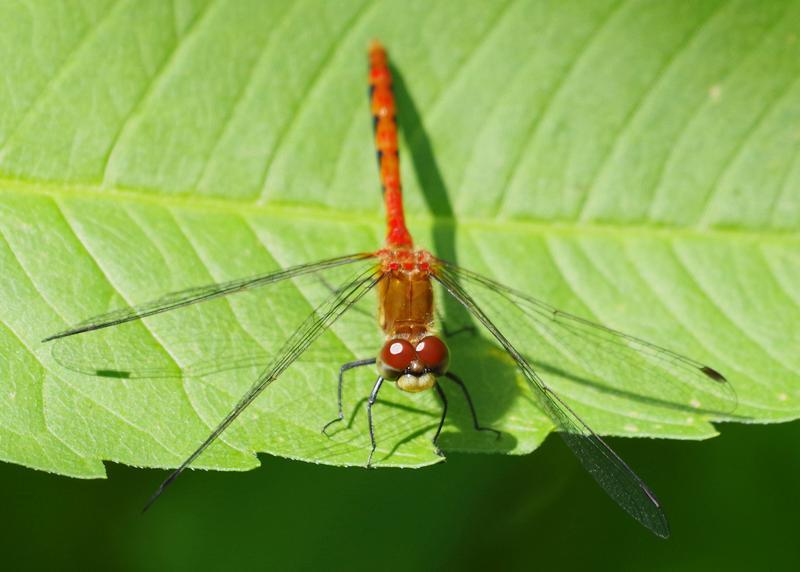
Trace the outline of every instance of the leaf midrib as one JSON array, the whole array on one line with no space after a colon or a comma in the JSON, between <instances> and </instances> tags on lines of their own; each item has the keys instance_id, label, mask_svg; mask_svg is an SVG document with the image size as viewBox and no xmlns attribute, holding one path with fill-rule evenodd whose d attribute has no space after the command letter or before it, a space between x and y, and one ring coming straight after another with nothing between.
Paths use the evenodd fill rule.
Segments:
<instances>
[{"instance_id":1,"label":"leaf midrib","mask_svg":"<svg viewBox=\"0 0 800 572\"><path fill-rule=\"evenodd\" d=\"M335 220L354 224L383 225L383 213L366 211L340 210L327 207L279 201L261 205L255 201L226 199L190 194L160 194L156 191L120 188L105 188L86 184L45 181L29 181L0 175L0 192L8 191L62 198L85 198L112 202L147 203L169 209L173 207L196 210L227 211L239 214L245 210L251 214L293 219L326 220ZM509 219L486 217L454 216L411 212L405 218L412 224L445 224L506 233L537 234L620 236L649 238L696 238L768 242L800 242L800 230L758 229L743 227L714 227L680 226L657 223L611 223L595 222L589 223L563 219L548 220L529 217Z\"/></svg>"}]
</instances>

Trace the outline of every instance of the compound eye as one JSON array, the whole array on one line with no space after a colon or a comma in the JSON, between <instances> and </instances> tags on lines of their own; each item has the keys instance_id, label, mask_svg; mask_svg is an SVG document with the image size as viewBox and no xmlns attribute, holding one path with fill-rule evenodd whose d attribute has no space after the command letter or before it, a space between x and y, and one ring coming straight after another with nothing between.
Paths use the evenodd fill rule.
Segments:
<instances>
[{"instance_id":1,"label":"compound eye","mask_svg":"<svg viewBox=\"0 0 800 572\"><path fill-rule=\"evenodd\" d=\"M418 357L433 374L441 375L446 372L449 362L449 351L445 343L439 338L435 336L427 336L417 343L415 350Z\"/></svg>"},{"instance_id":2,"label":"compound eye","mask_svg":"<svg viewBox=\"0 0 800 572\"><path fill-rule=\"evenodd\" d=\"M378 361L379 371L384 378L390 380L395 380L408 368L412 360L416 359L416 353L411 343L403 339L394 339L386 342L381 350Z\"/></svg>"}]
</instances>

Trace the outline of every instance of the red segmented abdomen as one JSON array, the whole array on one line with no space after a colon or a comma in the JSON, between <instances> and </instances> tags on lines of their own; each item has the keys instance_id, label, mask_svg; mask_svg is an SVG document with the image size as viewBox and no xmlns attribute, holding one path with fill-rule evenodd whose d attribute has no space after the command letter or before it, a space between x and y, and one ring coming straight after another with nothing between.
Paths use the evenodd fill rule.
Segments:
<instances>
[{"instance_id":1,"label":"red segmented abdomen","mask_svg":"<svg viewBox=\"0 0 800 572\"><path fill-rule=\"evenodd\" d=\"M386 51L378 41L372 41L369 50L369 79L371 104L374 126L375 142L386 211L388 228L386 241L388 246L412 248L412 239L405 225L400 177L395 102L392 87L392 80Z\"/></svg>"}]
</instances>

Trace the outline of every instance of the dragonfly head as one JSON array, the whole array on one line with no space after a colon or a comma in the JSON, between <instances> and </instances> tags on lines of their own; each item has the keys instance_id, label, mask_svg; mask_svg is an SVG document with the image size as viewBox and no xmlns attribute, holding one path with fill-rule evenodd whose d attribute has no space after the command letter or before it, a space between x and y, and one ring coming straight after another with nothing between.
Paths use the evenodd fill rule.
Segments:
<instances>
[{"instance_id":1,"label":"dragonfly head","mask_svg":"<svg viewBox=\"0 0 800 572\"><path fill-rule=\"evenodd\" d=\"M395 381L401 390L414 393L423 391L432 387L436 382L436 377L446 373L449 362L449 351L445 343L437 336L430 335L423 338L414 344L403 338L394 338L386 341L377 358L377 366L379 374L386 380Z\"/></svg>"}]
</instances>

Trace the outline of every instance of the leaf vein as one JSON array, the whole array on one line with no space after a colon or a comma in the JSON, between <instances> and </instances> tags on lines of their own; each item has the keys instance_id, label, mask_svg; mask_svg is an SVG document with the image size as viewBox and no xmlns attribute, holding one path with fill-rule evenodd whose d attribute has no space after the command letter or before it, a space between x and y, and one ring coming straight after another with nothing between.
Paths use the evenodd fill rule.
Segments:
<instances>
[{"instance_id":1,"label":"leaf vein","mask_svg":"<svg viewBox=\"0 0 800 572\"><path fill-rule=\"evenodd\" d=\"M262 43L259 54L252 63L245 79L237 93L233 102L214 138L214 142L208 153L202 170L196 179L195 187L202 187L207 176L217 150L229 131L230 127L234 124L233 120L238 114L242 104L247 98L253 85L256 73L265 59L267 55L271 54L275 39L286 25L289 20L289 16L300 2L293 2L288 10L287 8L274 23L275 24L267 38Z\"/></svg>"},{"instance_id":2,"label":"leaf vein","mask_svg":"<svg viewBox=\"0 0 800 572\"><path fill-rule=\"evenodd\" d=\"M295 128L300 116L305 108L305 104L321 80L328 72L330 68L329 63L334 60L346 42L353 34L357 26L377 4L365 1L343 26L342 31L330 46L308 82L296 105L290 119L278 135L271 152L265 162L265 166L259 182L256 188L260 188L259 196L255 203L260 204L265 203L271 168L282 149L285 142Z\"/></svg>"},{"instance_id":3,"label":"leaf vein","mask_svg":"<svg viewBox=\"0 0 800 572\"><path fill-rule=\"evenodd\" d=\"M751 334L747 328L743 326L734 319L734 314L726 310L704 287L689 269L679 250L675 249L674 244L669 244L677 262L684 270L686 275L692 282L707 301L709 305L715 308L723 315L727 317L729 321L743 336L751 341L762 351L776 362L789 371L796 371L794 368L785 363L781 358L777 356L757 338ZM762 385L766 385L756 376L752 376L752 382Z\"/></svg>"},{"instance_id":4,"label":"leaf vein","mask_svg":"<svg viewBox=\"0 0 800 572\"><path fill-rule=\"evenodd\" d=\"M97 34L99 30L105 26L118 9L126 4L126 0L117 0L115 4L111 6L95 24L94 26L90 26L66 56L60 66L53 74L31 104L22 115L20 119L11 129L8 136L0 148L0 162L4 157L8 146L25 123L32 115L60 81L64 74L69 71L74 61L73 56L91 42Z\"/></svg>"},{"instance_id":5,"label":"leaf vein","mask_svg":"<svg viewBox=\"0 0 800 572\"><path fill-rule=\"evenodd\" d=\"M629 0L621 0L599 21L584 41L575 56L567 66L562 74L553 86L535 120L531 122L525 135L518 146L519 151L511 162L512 167L504 178L503 183L499 186L501 193L495 202L494 217L498 216L504 211L510 192L511 187L518 176L529 148L539 133L542 126L546 121L552 105L568 83L579 64L591 50L597 40L605 29L622 10Z\"/></svg>"},{"instance_id":6,"label":"leaf vein","mask_svg":"<svg viewBox=\"0 0 800 572\"><path fill-rule=\"evenodd\" d=\"M716 176L708 187L711 194L706 199L703 210L697 218L702 222L707 222L709 217L709 209L720 190L720 183L742 155L748 144L774 108L788 95L790 95L793 88L800 80L800 76L789 82L773 96L771 100L765 105L753 119L751 124L731 151L727 159L720 167Z\"/></svg>"},{"instance_id":7,"label":"leaf vein","mask_svg":"<svg viewBox=\"0 0 800 572\"><path fill-rule=\"evenodd\" d=\"M132 108L122 121L110 144L103 163L101 182L99 186L104 189L109 187L109 178L114 176L112 172L115 159L119 152L120 144L124 139L129 131L136 123L137 119L141 117L145 111L150 99L171 71L177 61L182 49L186 49L187 43L199 29L199 25L212 13L211 6L223 6L218 0L211 0L196 14L183 37L176 37L172 48L163 60Z\"/></svg>"},{"instance_id":8,"label":"leaf vein","mask_svg":"<svg viewBox=\"0 0 800 572\"><path fill-rule=\"evenodd\" d=\"M800 294L794 290L789 290L786 284L779 278L780 274L776 270L775 263L768 257L766 255L764 251L763 245L758 245L757 251L758 251L760 257L768 267L776 285L786 296L796 308L800 309Z\"/></svg>"},{"instance_id":9,"label":"leaf vein","mask_svg":"<svg viewBox=\"0 0 800 572\"><path fill-rule=\"evenodd\" d=\"M699 118L704 110L710 105L708 99L702 99L685 121L675 138L674 143L670 146L670 150L659 163L655 182L651 188L654 189L647 217L651 222L654 218L656 206L663 192L665 179L677 150L681 147L691 128ZM783 13L777 18L763 31L760 39L750 50L746 57L742 57L720 80L720 85L730 78L752 57L765 42L772 32L783 21Z\"/></svg>"},{"instance_id":10,"label":"leaf vein","mask_svg":"<svg viewBox=\"0 0 800 572\"><path fill-rule=\"evenodd\" d=\"M452 91L468 67L475 57L487 43L490 38L500 29L500 25L505 17L513 6L519 3L519 0L507 0L496 12L487 26L478 39L463 56L456 65L455 71L444 84L443 89L439 90L435 98L430 104L428 116L433 120L441 108L442 102L446 100L446 96Z\"/></svg>"},{"instance_id":11,"label":"leaf vein","mask_svg":"<svg viewBox=\"0 0 800 572\"><path fill-rule=\"evenodd\" d=\"M599 165L581 198L577 211L577 220L586 220L585 211L587 205L591 203L590 195L598 181L609 167L611 159L616 155L625 136L644 107L648 102L674 66L687 51L690 46L700 37L702 32L708 29L709 24L721 13L721 6L727 6L728 2L723 2L716 7L690 32L688 36L679 46L664 62L657 72L653 80L647 87L643 93L626 115L618 130L614 143L600 160Z\"/></svg>"},{"instance_id":12,"label":"leaf vein","mask_svg":"<svg viewBox=\"0 0 800 572\"><path fill-rule=\"evenodd\" d=\"M90 249L84 239L77 230L60 204L57 200L53 200L53 203L61 214L66 226L81 246L89 258L93 261L94 265L109 285L121 294ZM71 386L76 391L129 426L147 436L160 446L167 452L178 457L179 453L169 447L157 437L127 418L119 412L112 409L99 401ZM147 329L154 338L158 339L150 327L142 320L143 326ZM180 366L172 355L166 350L168 354L178 368L180 368Z\"/></svg>"},{"instance_id":13,"label":"leaf vein","mask_svg":"<svg viewBox=\"0 0 800 572\"><path fill-rule=\"evenodd\" d=\"M599 411L603 411L619 417L634 420L640 420L645 419L651 422L658 422L678 426L683 426L668 416L663 418L657 415L632 415L629 409L625 409L605 403L593 400L588 392L575 394L561 391L575 403L582 403ZM591 313L591 319L599 323L603 323L602 319L597 315L589 301L575 285L569 273L564 268L554 251L550 240L545 238L544 243L546 252L554 267L559 271L564 283L577 300ZM598 273L610 286L616 289L615 285L602 273ZM589 256L590 264L596 269ZM713 428L713 423L706 423Z\"/></svg>"}]
</instances>

